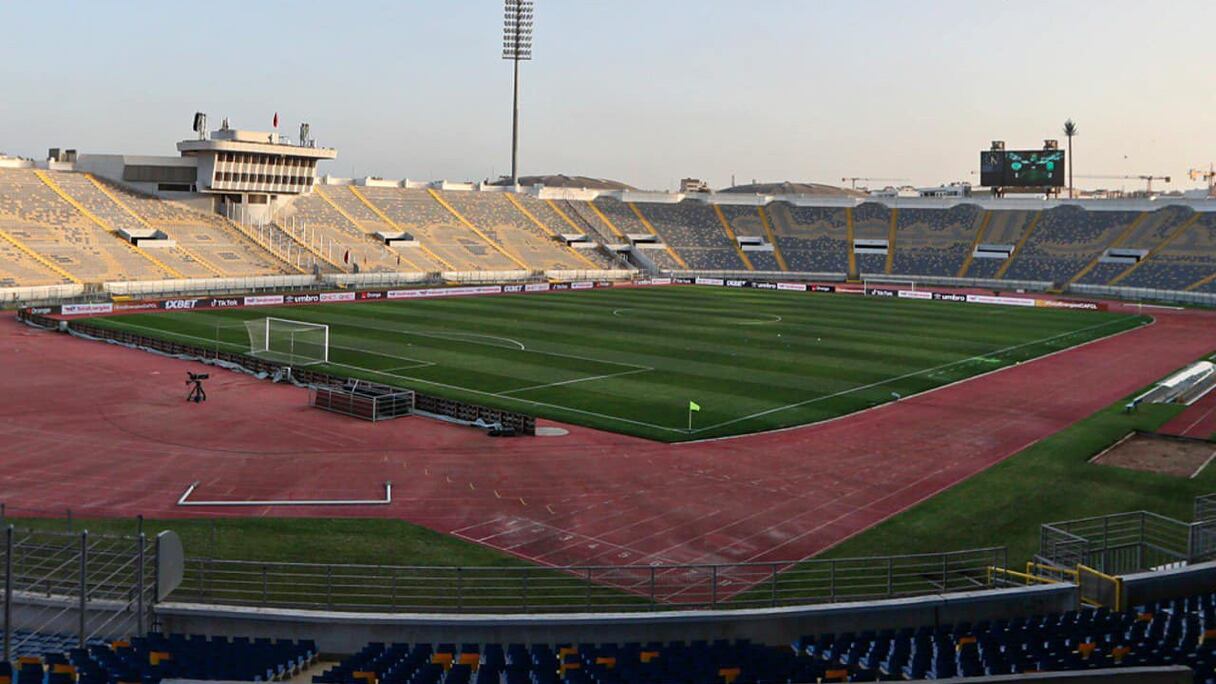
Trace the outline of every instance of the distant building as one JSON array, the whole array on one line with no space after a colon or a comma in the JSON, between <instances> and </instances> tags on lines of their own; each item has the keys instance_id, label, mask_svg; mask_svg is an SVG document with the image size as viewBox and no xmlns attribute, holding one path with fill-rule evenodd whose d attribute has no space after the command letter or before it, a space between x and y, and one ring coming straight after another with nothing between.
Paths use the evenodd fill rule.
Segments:
<instances>
[{"instance_id":1,"label":"distant building","mask_svg":"<svg viewBox=\"0 0 1216 684\"><path fill-rule=\"evenodd\" d=\"M707 193L711 191L709 184L701 179L693 178L683 178L680 182L680 193Z\"/></svg>"},{"instance_id":2,"label":"distant building","mask_svg":"<svg viewBox=\"0 0 1216 684\"><path fill-rule=\"evenodd\" d=\"M952 198L967 197L971 196L972 187L970 183L966 182L956 182L946 185L940 185L935 187L915 189L918 197Z\"/></svg>"},{"instance_id":3,"label":"distant building","mask_svg":"<svg viewBox=\"0 0 1216 684\"><path fill-rule=\"evenodd\" d=\"M239 130L229 127L226 118L220 128L207 134L196 118L197 138L180 141L177 145L180 157L76 154L74 150L51 150L51 161L74 162L75 169L96 174L149 194L186 202L200 209L206 208L246 222L268 220L277 207L295 197L313 191L317 162L336 158L337 150L316 146L308 136L308 125L301 126L301 140L294 143L273 132Z\"/></svg>"}]
</instances>

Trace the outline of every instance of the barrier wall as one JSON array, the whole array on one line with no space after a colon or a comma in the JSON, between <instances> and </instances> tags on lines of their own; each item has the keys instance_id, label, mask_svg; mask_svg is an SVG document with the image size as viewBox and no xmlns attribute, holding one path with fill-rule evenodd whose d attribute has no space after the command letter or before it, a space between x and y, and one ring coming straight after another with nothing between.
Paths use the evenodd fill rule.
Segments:
<instances>
[{"instance_id":1,"label":"barrier wall","mask_svg":"<svg viewBox=\"0 0 1216 684\"><path fill-rule=\"evenodd\" d=\"M1177 597L1213 591L1216 586L1216 560L1172 569L1141 572L1122 576L1123 595L1122 606L1134 606Z\"/></svg>"},{"instance_id":2,"label":"barrier wall","mask_svg":"<svg viewBox=\"0 0 1216 684\"><path fill-rule=\"evenodd\" d=\"M973 622L1062 612L1077 608L1076 589L1070 585L1049 585L872 602L730 611L663 611L650 613L466 615L362 613L234 607L167 602L156 608L165 632L238 635L279 638L314 638L323 653L351 654L370 642L513 642L536 643L656 641L747 638L760 643L783 645L803 635Z\"/></svg>"}]
</instances>

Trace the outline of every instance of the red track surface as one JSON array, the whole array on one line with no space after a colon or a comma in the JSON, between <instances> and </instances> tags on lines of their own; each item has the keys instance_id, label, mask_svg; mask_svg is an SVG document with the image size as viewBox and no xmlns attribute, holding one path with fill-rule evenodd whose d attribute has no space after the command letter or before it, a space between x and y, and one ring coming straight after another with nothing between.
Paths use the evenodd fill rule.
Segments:
<instances>
[{"instance_id":1,"label":"red track surface","mask_svg":"<svg viewBox=\"0 0 1216 684\"><path fill-rule=\"evenodd\" d=\"M1160 431L1164 433L1196 438L1205 439L1216 437L1216 389L1212 391L1190 406L1172 420L1164 425Z\"/></svg>"},{"instance_id":2,"label":"red track surface","mask_svg":"<svg viewBox=\"0 0 1216 684\"><path fill-rule=\"evenodd\" d=\"M328 515L398 517L550 565L766 561L803 558L816 553L982 470L1207 353L1216 343L1216 314L1162 310L1150 326L829 423L780 432L674 446L573 426L566 437L493 440L475 431L416 417L374 425L306 408L306 391L212 368L207 404L185 403L185 370L204 370L198 364L30 329L7 318L0 319L0 494L13 512L59 514L68 506L78 515ZM393 505L361 508L181 509L174 504L189 483L200 481L195 499L379 498L385 479L395 483Z\"/></svg>"}]
</instances>

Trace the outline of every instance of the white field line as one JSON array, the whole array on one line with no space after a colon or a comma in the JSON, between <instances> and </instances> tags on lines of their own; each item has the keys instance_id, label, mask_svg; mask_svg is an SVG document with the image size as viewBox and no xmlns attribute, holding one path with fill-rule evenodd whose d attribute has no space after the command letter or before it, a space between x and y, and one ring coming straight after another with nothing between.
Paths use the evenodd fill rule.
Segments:
<instances>
[{"instance_id":1,"label":"white field line","mask_svg":"<svg viewBox=\"0 0 1216 684\"><path fill-rule=\"evenodd\" d=\"M791 409L805 406L872 388L878 387L909 378L980 360L992 356L1099 328L1106 327L1114 323L1125 322L1124 317L1098 324L987 352L933 367L919 370L810 399L773 408L710 425L693 429L694 433L706 431Z\"/></svg>"},{"instance_id":2,"label":"white field line","mask_svg":"<svg viewBox=\"0 0 1216 684\"><path fill-rule=\"evenodd\" d=\"M607 360L573 354L525 348L521 343L511 340L521 347L517 350L532 354L536 354L554 357L566 358L600 364L620 366L640 370L653 370L652 367L632 363ZM342 323L342 327L388 332L408 336L412 335L417 336L445 339L492 347L498 349L507 348L498 344L493 344L472 339L457 339L453 337L448 337L446 333L439 334L395 329L388 329L382 327ZM507 340L510 338L494 338L493 339Z\"/></svg>"},{"instance_id":3,"label":"white field line","mask_svg":"<svg viewBox=\"0 0 1216 684\"><path fill-rule=\"evenodd\" d=\"M462 333L458 332L450 333L428 333L413 331L401 331L406 334L458 341L486 344L465 338L482 338L507 342L515 346L519 351L527 351L526 346L522 343L511 338L502 337L470 333ZM486 345L488 346L503 347L500 345Z\"/></svg>"},{"instance_id":4,"label":"white field line","mask_svg":"<svg viewBox=\"0 0 1216 684\"><path fill-rule=\"evenodd\" d=\"M596 417L655 429L673 433L686 434L687 430L680 428L674 428L616 416L544 402L527 399L455 385L417 378L412 376L390 373L368 369L358 366L330 362L330 365L348 368L374 374L410 380L422 384L461 391L483 396L494 397L531 405L551 408L563 411Z\"/></svg>"},{"instance_id":5,"label":"white field line","mask_svg":"<svg viewBox=\"0 0 1216 684\"><path fill-rule=\"evenodd\" d=\"M752 325L782 322L783 318L779 315L771 314L752 314L757 315L770 316L770 320L755 320L735 322L734 325ZM611 312L613 316L622 317L627 317L622 312L639 310L635 308L616 308ZM735 313L716 312L713 310L698 310L703 313L718 313L726 317L739 317L739 314ZM661 313L663 312L659 310L649 310Z\"/></svg>"},{"instance_id":6,"label":"white field line","mask_svg":"<svg viewBox=\"0 0 1216 684\"><path fill-rule=\"evenodd\" d=\"M640 368L632 370L624 371L617 373L606 374L572 379L563 381L541 384L508 390L498 393L501 395L506 395L533 390L553 387L622 376L653 371L653 368Z\"/></svg>"}]
</instances>

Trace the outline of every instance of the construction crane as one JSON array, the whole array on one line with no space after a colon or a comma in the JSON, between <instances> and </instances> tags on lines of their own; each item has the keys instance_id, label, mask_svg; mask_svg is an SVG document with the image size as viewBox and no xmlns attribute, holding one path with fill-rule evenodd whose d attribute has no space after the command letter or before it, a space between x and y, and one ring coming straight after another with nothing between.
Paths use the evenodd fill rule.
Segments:
<instances>
[{"instance_id":1,"label":"construction crane","mask_svg":"<svg viewBox=\"0 0 1216 684\"><path fill-rule=\"evenodd\" d=\"M884 178L862 177L842 177L841 182L851 182L851 189L856 190L857 186L857 181L864 181L868 182L872 181L885 182L903 182L909 180L906 178Z\"/></svg>"},{"instance_id":2,"label":"construction crane","mask_svg":"<svg viewBox=\"0 0 1216 684\"><path fill-rule=\"evenodd\" d=\"M1205 170L1197 168L1190 169L1188 173L1191 180L1203 180L1207 185L1210 194L1216 194L1216 165L1210 164L1209 169Z\"/></svg>"},{"instance_id":3,"label":"construction crane","mask_svg":"<svg viewBox=\"0 0 1216 684\"><path fill-rule=\"evenodd\" d=\"M1143 174L1141 175L1077 175L1076 178L1087 179L1107 179L1130 180L1142 180L1146 182L1146 194L1152 194L1152 182L1155 180L1160 180L1170 184L1172 178L1168 175L1152 174Z\"/></svg>"}]
</instances>

